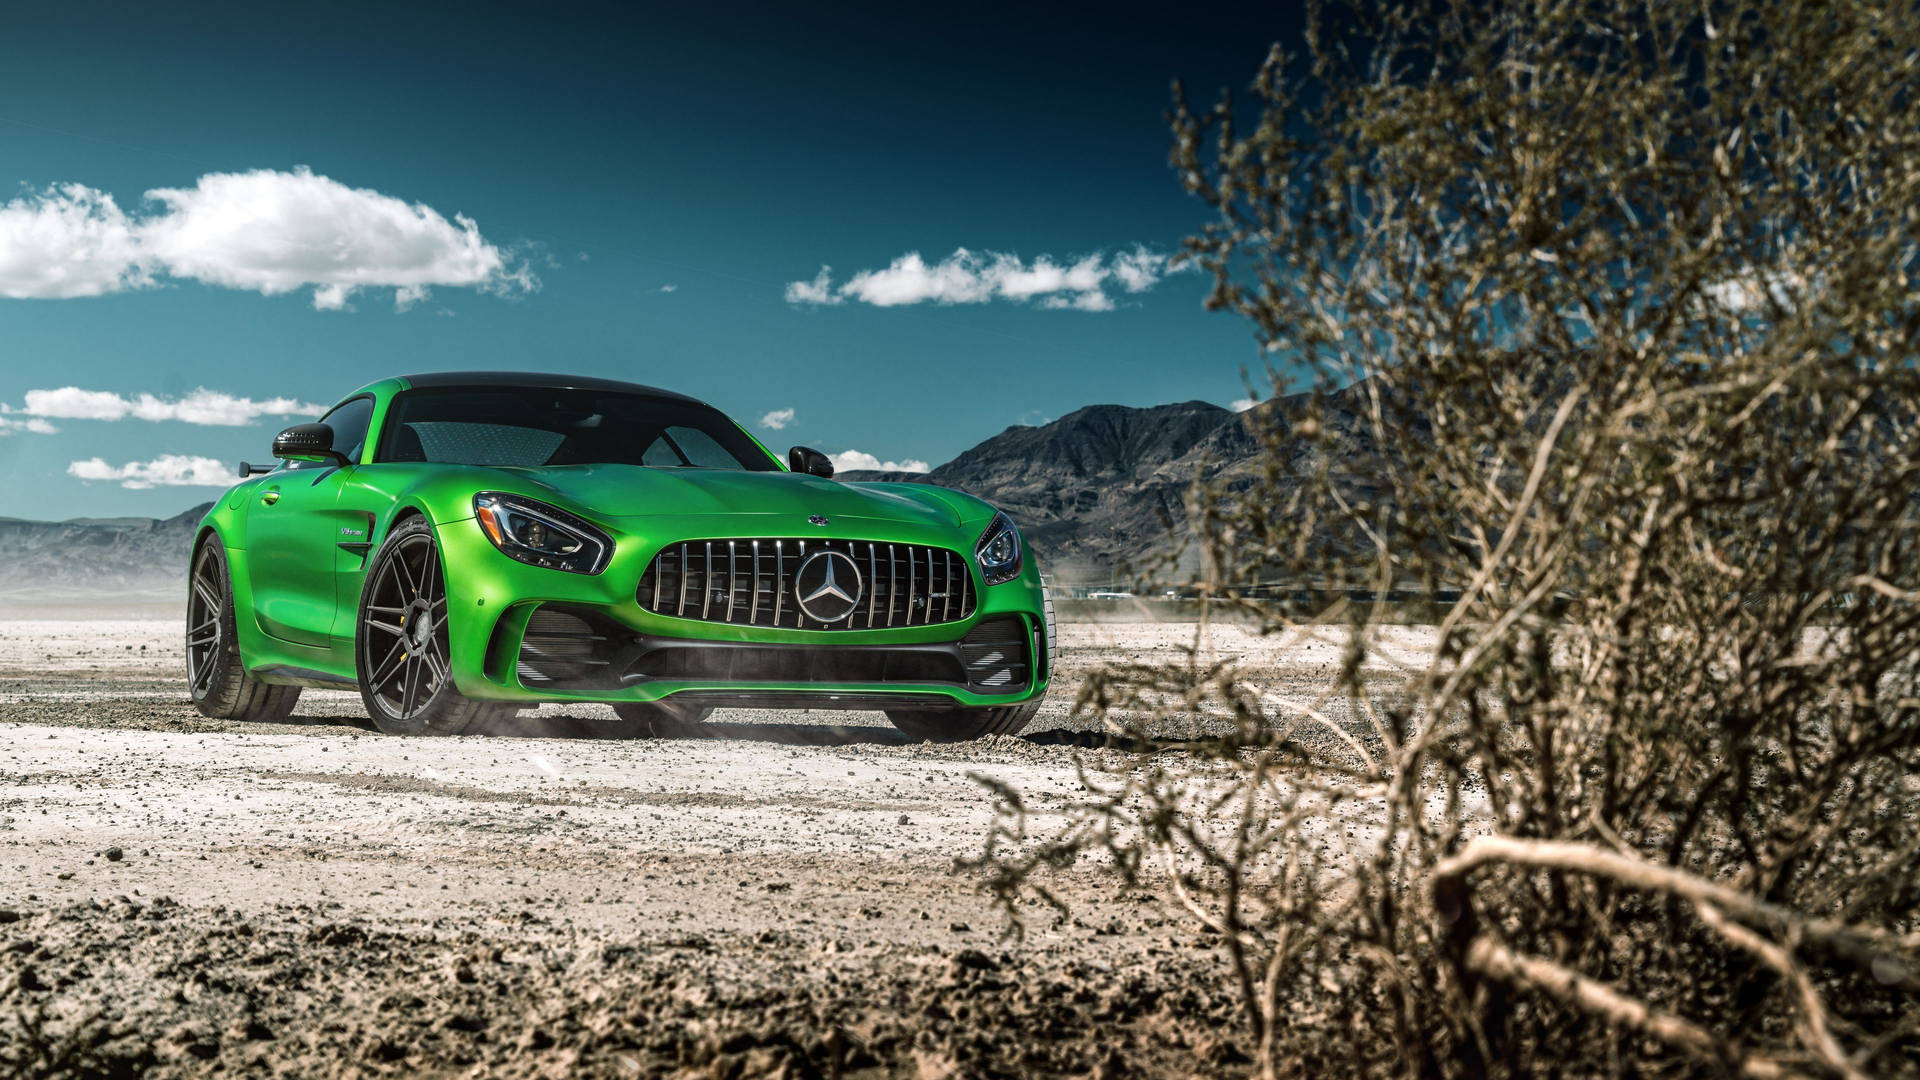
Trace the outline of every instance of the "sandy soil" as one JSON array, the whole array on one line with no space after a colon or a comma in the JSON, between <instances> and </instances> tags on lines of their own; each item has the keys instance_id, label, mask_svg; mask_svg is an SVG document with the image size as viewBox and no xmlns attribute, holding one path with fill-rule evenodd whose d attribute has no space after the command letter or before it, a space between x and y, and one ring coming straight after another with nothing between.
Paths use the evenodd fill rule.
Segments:
<instances>
[{"instance_id":1,"label":"sandy soil","mask_svg":"<svg viewBox=\"0 0 1920 1080\"><path fill-rule=\"evenodd\" d=\"M1071 919L1036 907L1021 939L954 860L979 850L990 812L977 775L1015 784L1043 819L1061 814L1077 793L1075 756L1110 754L1066 716L1076 683L1092 665L1173 657L1193 626L1110 623L1064 627L1060 686L1028 734L949 747L906 743L876 713L725 713L683 738L634 742L605 739L612 713L599 706L544 707L484 736L406 741L372 735L355 695L308 690L289 724L247 725L204 721L186 703L177 623L150 619L0 621L0 1075L78 1068L152 1074L738 1076L1236 1075L1245 1057L1229 1036L1235 1003L1213 944L1195 924L1088 868L1064 877ZM1215 630L1215 648L1258 658L1276 696L1307 700L1338 661L1338 645L1314 642L1282 650L1230 627ZM1395 646L1411 657L1425 642L1411 630Z\"/></svg>"}]
</instances>

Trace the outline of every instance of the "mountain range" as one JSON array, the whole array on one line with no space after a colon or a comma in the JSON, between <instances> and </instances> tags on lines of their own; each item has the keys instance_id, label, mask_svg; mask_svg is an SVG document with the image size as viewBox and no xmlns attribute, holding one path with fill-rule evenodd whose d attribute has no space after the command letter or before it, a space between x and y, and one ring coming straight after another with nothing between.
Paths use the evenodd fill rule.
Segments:
<instances>
[{"instance_id":1,"label":"mountain range","mask_svg":"<svg viewBox=\"0 0 1920 1080\"><path fill-rule=\"evenodd\" d=\"M1163 552L1186 520L1184 495L1196 478L1248 468L1258 447L1239 414L1204 401L1145 407L1090 405L1041 426L1012 426L927 473L846 472L842 480L929 483L964 491L992 501L1014 517L1052 578L1071 584L1109 581L1124 565L1141 563ZM0 517L0 599L43 596L172 592L180 590L195 526L210 504L202 504L170 518L81 518L52 523Z\"/></svg>"},{"instance_id":2,"label":"mountain range","mask_svg":"<svg viewBox=\"0 0 1920 1080\"><path fill-rule=\"evenodd\" d=\"M1185 496L1195 480L1246 467L1259 447L1239 414L1202 400L1143 408L1114 405L1090 405L1042 426L1012 426L925 474L848 472L842 478L930 483L974 494L1006 510L1018 524L1051 576L1073 584L1106 582L1127 565L1139 565L1165 552L1186 521Z\"/></svg>"}]
</instances>

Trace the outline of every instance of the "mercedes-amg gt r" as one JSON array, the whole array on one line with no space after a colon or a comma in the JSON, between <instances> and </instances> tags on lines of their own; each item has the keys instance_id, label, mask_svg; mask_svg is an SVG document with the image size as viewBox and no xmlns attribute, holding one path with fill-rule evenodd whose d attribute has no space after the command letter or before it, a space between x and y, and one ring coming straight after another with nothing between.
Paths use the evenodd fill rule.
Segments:
<instances>
[{"instance_id":1,"label":"mercedes-amg gt r","mask_svg":"<svg viewBox=\"0 0 1920 1080\"><path fill-rule=\"evenodd\" d=\"M632 735L656 734L721 708L881 709L904 734L921 739L962 739L1021 730L1040 705L1055 650L1050 609L1035 560L1010 518L976 497L922 484L837 482L825 454L795 446L784 463L720 410L682 395L623 382L535 374L443 373L380 380L349 395L317 422L292 426L273 440L274 468L249 467L201 522L191 559L186 641L191 698L207 717L269 719L287 716L303 687L357 688L377 728L392 734L457 734L486 713L546 702L607 702Z\"/></svg>"}]
</instances>

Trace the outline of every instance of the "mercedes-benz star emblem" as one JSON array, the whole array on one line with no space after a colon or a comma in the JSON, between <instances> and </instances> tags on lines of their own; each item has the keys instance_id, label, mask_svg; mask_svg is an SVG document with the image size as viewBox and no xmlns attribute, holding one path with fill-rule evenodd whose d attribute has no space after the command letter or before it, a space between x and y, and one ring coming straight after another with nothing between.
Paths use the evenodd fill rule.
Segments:
<instances>
[{"instance_id":1,"label":"mercedes-benz star emblem","mask_svg":"<svg viewBox=\"0 0 1920 1080\"><path fill-rule=\"evenodd\" d=\"M796 598L802 612L812 619L822 623L833 623L846 619L856 610L863 593L863 583L857 561L842 552L831 550L818 550L800 563L795 579Z\"/></svg>"},{"instance_id":2,"label":"mercedes-benz star emblem","mask_svg":"<svg viewBox=\"0 0 1920 1080\"><path fill-rule=\"evenodd\" d=\"M809 523L820 527L827 527L830 523L830 519L823 515L815 514L808 517Z\"/></svg>"}]
</instances>

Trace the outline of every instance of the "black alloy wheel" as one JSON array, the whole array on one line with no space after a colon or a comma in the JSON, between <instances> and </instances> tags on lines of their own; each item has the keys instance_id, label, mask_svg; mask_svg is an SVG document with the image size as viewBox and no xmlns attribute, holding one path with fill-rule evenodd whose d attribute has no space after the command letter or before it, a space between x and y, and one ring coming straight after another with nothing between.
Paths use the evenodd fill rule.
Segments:
<instances>
[{"instance_id":1,"label":"black alloy wheel","mask_svg":"<svg viewBox=\"0 0 1920 1080\"><path fill-rule=\"evenodd\" d=\"M367 576L358 612L356 667L363 700L377 729L395 735L459 734L485 713L501 710L496 705L465 698L454 686L449 657L448 610L443 566L432 526L419 516L397 525L380 549Z\"/></svg>"}]
</instances>

